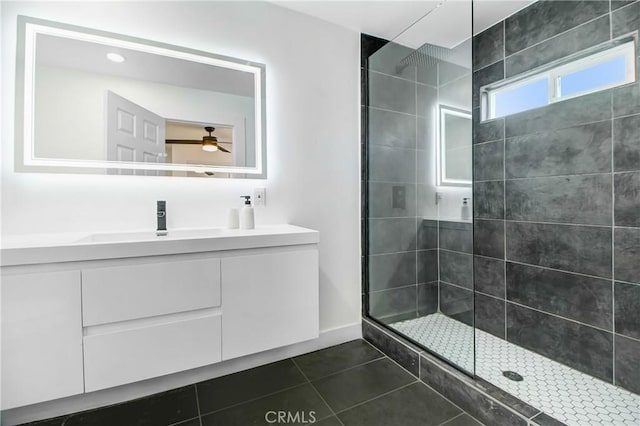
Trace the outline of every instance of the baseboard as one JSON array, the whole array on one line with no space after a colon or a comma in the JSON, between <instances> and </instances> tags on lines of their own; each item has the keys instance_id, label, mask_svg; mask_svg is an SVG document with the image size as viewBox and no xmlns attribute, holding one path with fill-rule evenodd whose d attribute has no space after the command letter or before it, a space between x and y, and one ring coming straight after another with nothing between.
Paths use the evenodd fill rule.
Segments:
<instances>
[{"instance_id":1,"label":"baseboard","mask_svg":"<svg viewBox=\"0 0 640 426\"><path fill-rule=\"evenodd\" d=\"M222 376L307 353L357 339L362 337L361 321L352 324L322 331L317 339L312 340L243 357L208 366L156 378L144 381L80 395L60 399L4 411L0 415L2 426L11 426L97 408L105 406L124 402Z\"/></svg>"}]
</instances>

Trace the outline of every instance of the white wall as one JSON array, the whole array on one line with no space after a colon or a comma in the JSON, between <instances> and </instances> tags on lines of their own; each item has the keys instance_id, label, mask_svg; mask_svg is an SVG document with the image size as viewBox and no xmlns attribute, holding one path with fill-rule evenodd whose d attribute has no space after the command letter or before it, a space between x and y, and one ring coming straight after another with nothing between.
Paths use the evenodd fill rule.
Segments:
<instances>
[{"instance_id":1,"label":"white wall","mask_svg":"<svg viewBox=\"0 0 640 426\"><path fill-rule=\"evenodd\" d=\"M100 232L121 230L152 229L155 225L155 200L168 200L168 227L207 227L224 225L227 207L240 205L240 195L252 194L255 187L267 187L267 207L256 210L258 224L287 222L320 230L320 271L321 329L325 330L360 321L359 190L359 34L267 3L231 2L204 2L182 3L156 2L124 3L52 3L2 2L2 231L4 235L74 231ZM266 64L268 172L267 181L183 178L15 173L13 163L14 89L16 26L16 14L69 23L246 59Z\"/></svg>"}]
</instances>

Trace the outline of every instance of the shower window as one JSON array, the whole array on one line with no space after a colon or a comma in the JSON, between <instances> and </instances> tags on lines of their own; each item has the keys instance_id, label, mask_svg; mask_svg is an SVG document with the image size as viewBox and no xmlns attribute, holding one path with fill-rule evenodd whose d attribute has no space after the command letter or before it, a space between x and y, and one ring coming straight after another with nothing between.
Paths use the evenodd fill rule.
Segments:
<instances>
[{"instance_id":1,"label":"shower window","mask_svg":"<svg viewBox=\"0 0 640 426\"><path fill-rule=\"evenodd\" d=\"M596 53L584 52L576 59L566 60L549 68L513 78L481 89L481 96L483 100L483 118L486 120L505 116L540 107L556 102L635 82L637 78L636 63L636 39L628 39L624 41L617 40L612 47L598 49Z\"/></svg>"}]
</instances>

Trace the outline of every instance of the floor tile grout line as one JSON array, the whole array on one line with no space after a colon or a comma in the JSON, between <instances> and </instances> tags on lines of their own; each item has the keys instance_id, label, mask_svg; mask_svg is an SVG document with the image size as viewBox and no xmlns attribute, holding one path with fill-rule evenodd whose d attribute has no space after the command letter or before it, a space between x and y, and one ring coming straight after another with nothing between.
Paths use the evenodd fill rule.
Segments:
<instances>
[{"instance_id":1,"label":"floor tile grout line","mask_svg":"<svg viewBox=\"0 0 640 426\"><path fill-rule=\"evenodd\" d=\"M200 407L199 396L197 387L197 383L196 383L192 386L194 386L195 395L197 408L198 417L200 426L204 426L202 424L201 412Z\"/></svg>"},{"instance_id":2,"label":"floor tile grout line","mask_svg":"<svg viewBox=\"0 0 640 426\"><path fill-rule=\"evenodd\" d=\"M292 357L291 360L296 367L307 381L308 383L321 400L327 407L332 414L338 421L340 425L344 426L343 422L338 417L333 409L328 403L318 390L309 379L302 369L300 367Z\"/></svg>"},{"instance_id":3,"label":"floor tile grout line","mask_svg":"<svg viewBox=\"0 0 640 426\"><path fill-rule=\"evenodd\" d=\"M462 416L463 416L467 413L464 411L462 411L462 412L451 418L443 422L438 424L437 426L443 426Z\"/></svg>"},{"instance_id":4,"label":"floor tile grout line","mask_svg":"<svg viewBox=\"0 0 640 426\"><path fill-rule=\"evenodd\" d=\"M420 379L416 379L411 382L400 386L389 391L383 393L364 401L358 403L354 405L336 412L336 415L344 413L350 410L368 403L376 400L383 397L405 388L420 382ZM410 375L414 378L416 376Z\"/></svg>"},{"instance_id":5,"label":"floor tile grout line","mask_svg":"<svg viewBox=\"0 0 640 426\"><path fill-rule=\"evenodd\" d=\"M460 410L461 410L461 414L466 414L483 425L485 424L481 422L464 409L458 404L454 402L449 398L436 389L432 386L421 379L420 378L419 382L437 394L445 400ZM449 419L449 421L453 420L454 419Z\"/></svg>"}]
</instances>

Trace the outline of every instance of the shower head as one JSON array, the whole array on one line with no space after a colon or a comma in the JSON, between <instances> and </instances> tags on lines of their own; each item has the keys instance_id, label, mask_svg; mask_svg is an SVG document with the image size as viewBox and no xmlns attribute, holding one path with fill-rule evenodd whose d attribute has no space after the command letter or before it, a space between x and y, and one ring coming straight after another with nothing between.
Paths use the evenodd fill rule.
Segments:
<instances>
[{"instance_id":1,"label":"shower head","mask_svg":"<svg viewBox=\"0 0 640 426\"><path fill-rule=\"evenodd\" d=\"M422 68L430 68L435 66L441 62L447 62L461 67L470 69L471 65L470 56L466 49L458 48L451 49L427 43L426 43L399 62L398 69L402 69L410 65Z\"/></svg>"}]
</instances>

